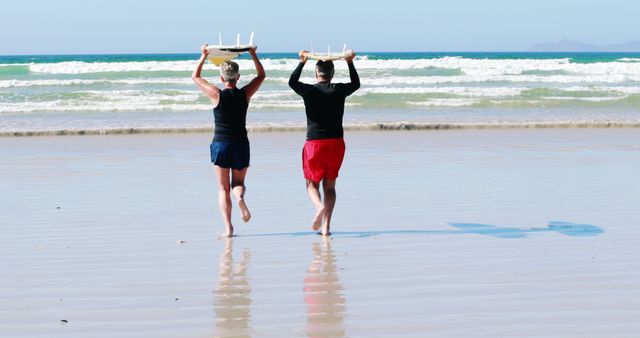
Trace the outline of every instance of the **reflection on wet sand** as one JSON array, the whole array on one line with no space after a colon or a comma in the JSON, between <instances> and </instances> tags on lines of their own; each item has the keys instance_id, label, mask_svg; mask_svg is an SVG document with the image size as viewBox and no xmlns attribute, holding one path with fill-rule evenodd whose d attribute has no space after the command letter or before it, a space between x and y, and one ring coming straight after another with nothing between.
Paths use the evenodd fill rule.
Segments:
<instances>
[{"instance_id":1,"label":"reflection on wet sand","mask_svg":"<svg viewBox=\"0 0 640 338\"><path fill-rule=\"evenodd\" d=\"M214 305L216 316L216 333L214 337L250 337L249 320L250 322L251 290L246 271L251 257L249 249L245 249L242 254L242 260L239 262L234 262L233 253L233 238L225 239L225 245L224 250L220 257L219 264L219 279L217 287L214 291L215 298Z\"/></svg>"},{"instance_id":2,"label":"reflection on wet sand","mask_svg":"<svg viewBox=\"0 0 640 338\"><path fill-rule=\"evenodd\" d=\"M331 248L331 239L325 237L322 244L314 242L312 247L313 255L313 259L308 268L304 281L304 297L307 308L307 336L315 338L318 337L344 337L346 336L343 324L346 311L346 302L343 293L343 288L339 280L336 263L336 258Z\"/></svg>"}]
</instances>

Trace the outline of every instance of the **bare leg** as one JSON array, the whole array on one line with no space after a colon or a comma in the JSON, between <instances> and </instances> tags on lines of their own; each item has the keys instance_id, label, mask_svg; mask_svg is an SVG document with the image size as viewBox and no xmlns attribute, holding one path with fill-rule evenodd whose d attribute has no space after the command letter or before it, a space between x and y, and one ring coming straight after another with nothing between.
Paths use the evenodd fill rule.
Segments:
<instances>
[{"instance_id":1,"label":"bare leg","mask_svg":"<svg viewBox=\"0 0 640 338\"><path fill-rule=\"evenodd\" d=\"M335 188L336 184L336 179L331 180L327 179L324 179L322 184L324 193L324 208L325 210L324 221L322 225L322 235L326 236L330 236L330 224L332 215L336 201L336 192Z\"/></svg>"},{"instance_id":2,"label":"bare leg","mask_svg":"<svg viewBox=\"0 0 640 338\"><path fill-rule=\"evenodd\" d=\"M233 193L237 201L239 209L241 210L241 217L242 221L246 223L251 219L251 215L249 210L244 200L244 196L246 188L244 183L248 167L240 170L232 169L232 179L231 184Z\"/></svg>"},{"instance_id":3,"label":"bare leg","mask_svg":"<svg viewBox=\"0 0 640 338\"><path fill-rule=\"evenodd\" d=\"M226 232L224 235L228 237L232 237L234 230L233 226L231 222L231 210L232 208L230 194L230 179L229 177L230 169L220 167L214 164L214 170L215 170L218 182L218 205L226 228Z\"/></svg>"},{"instance_id":4,"label":"bare leg","mask_svg":"<svg viewBox=\"0 0 640 338\"><path fill-rule=\"evenodd\" d=\"M312 225L312 229L316 231L321 227L324 215L325 215L325 208L323 204L319 189L320 183L316 183L312 181L308 180L306 182L307 192L310 198L316 209L316 213Z\"/></svg>"}]
</instances>

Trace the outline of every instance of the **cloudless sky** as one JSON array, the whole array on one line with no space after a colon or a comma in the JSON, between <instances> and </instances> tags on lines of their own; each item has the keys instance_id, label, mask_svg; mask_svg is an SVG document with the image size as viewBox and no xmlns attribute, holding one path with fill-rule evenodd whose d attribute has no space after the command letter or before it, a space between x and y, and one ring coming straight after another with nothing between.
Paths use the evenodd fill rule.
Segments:
<instances>
[{"instance_id":1,"label":"cloudless sky","mask_svg":"<svg viewBox=\"0 0 640 338\"><path fill-rule=\"evenodd\" d=\"M178 1L152 0L7 0L0 5L0 55L21 54L136 53L170 53L197 52L202 42L217 43L219 32L230 42L235 42L236 33L241 33L245 42L253 30L260 52L293 52L311 46L324 50L329 43L336 50L341 49L344 42L356 51L513 51L526 50L536 43L557 41L563 38L597 44L621 43L640 40L640 1L624 0L440 0L388 0L384 1L332 0L313 1L257 0L184 0Z\"/></svg>"}]
</instances>

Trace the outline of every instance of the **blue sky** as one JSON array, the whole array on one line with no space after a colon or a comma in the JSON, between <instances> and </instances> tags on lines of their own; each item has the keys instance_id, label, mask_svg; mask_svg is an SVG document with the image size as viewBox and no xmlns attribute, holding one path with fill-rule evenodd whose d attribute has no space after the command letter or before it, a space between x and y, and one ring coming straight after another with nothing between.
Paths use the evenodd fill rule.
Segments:
<instances>
[{"instance_id":1,"label":"blue sky","mask_svg":"<svg viewBox=\"0 0 640 338\"><path fill-rule=\"evenodd\" d=\"M382 1L331 0L317 1L251 0L239 1L185 0L181 1L119 0L47 0L15 1L2 3L2 19L0 23L0 55L17 54L132 53L196 52L202 42L216 42L219 33L233 41L237 32L247 37L253 30L256 35L255 41L263 52L290 52L313 46L335 46L338 50L344 41L355 50L366 51L511 51L526 50L535 43L556 41L564 38L598 44L617 43L640 40L640 21L636 18L640 10L640 2L627 0L590 1L564 0L508 1L504 0L412 1L404 0Z\"/></svg>"}]
</instances>

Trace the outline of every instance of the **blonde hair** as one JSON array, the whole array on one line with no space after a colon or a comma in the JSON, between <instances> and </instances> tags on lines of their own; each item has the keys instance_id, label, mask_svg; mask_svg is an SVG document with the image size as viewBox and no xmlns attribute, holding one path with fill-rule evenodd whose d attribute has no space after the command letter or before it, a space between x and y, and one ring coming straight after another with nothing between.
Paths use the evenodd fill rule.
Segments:
<instances>
[{"instance_id":1,"label":"blonde hair","mask_svg":"<svg viewBox=\"0 0 640 338\"><path fill-rule=\"evenodd\" d=\"M239 67L237 63L232 61L224 61L220 66L220 73L223 78L225 82L235 82L237 79L239 75Z\"/></svg>"}]
</instances>

